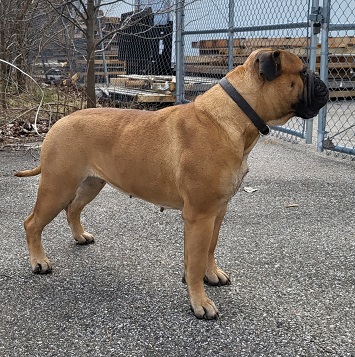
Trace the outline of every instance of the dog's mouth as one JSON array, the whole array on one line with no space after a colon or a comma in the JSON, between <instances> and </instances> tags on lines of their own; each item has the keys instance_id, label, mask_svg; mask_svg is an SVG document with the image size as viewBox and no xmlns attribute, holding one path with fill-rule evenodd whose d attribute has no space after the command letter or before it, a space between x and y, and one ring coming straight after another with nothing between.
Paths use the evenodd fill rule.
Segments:
<instances>
[{"instance_id":1,"label":"dog's mouth","mask_svg":"<svg viewBox=\"0 0 355 357\"><path fill-rule=\"evenodd\" d=\"M300 101L296 104L294 108L297 116L305 119L309 119L317 115L319 111L327 102L329 98L329 92L327 87L323 81L316 74L311 71L307 71L304 82L304 89Z\"/></svg>"}]
</instances>

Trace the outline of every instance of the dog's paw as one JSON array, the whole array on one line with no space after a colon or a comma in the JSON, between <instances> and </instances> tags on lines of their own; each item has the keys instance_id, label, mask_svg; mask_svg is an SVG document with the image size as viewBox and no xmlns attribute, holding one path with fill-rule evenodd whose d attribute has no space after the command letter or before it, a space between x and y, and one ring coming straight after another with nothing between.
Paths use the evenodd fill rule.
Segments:
<instances>
[{"instance_id":1,"label":"dog's paw","mask_svg":"<svg viewBox=\"0 0 355 357\"><path fill-rule=\"evenodd\" d=\"M44 259L40 259L32 260L31 262L32 272L35 274L48 274L52 273L52 266L48 258L46 256Z\"/></svg>"},{"instance_id":2,"label":"dog's paw","mask_svg":"<svg viewBox=\"0 0 355 357\"><path fill-rule=\"evenodd\" d=\"M205 277L204 278L204 282L209 285L213 286L217 286L230 285L231 281L229 275L220 269L218 268L214 271L206 271Z\"/></svg>"},{"instance_id":3,"label":"dog's paw","mask_svg":"<svg viewBox=\"0 0 355 357\"><path fill-rule=\"evenodd\" d=\"M74 236L74 238L79 245L84 245L94 243L95 240L94 239L93 235L92 235L89 233L84 231L83 233L79 234Z\"/></svg>"},{"instance_id":4,"label":"dog's paw","mask_svg":"<svg viewBox=\"0 0 355 357\"><path fill-rule=\"evenodd\" d=\"M198 302L192 302L191 300L191 309L196 317L196 318L201 319L208 319L206 320L218 319L219 315L219 312L217 308L212 300L206 297L207 298L205 298Z\"/></svg>"}]
</instances>

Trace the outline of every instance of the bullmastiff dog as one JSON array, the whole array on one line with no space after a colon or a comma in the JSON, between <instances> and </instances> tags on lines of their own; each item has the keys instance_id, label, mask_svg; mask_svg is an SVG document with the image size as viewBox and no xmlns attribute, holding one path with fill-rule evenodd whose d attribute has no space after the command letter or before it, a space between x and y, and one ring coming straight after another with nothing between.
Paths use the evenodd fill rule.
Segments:
<instances>
[{"instance_id":1,"label":"bullmastiff dog","mask_svg":"<svg viewBox=\"0 0 355 357\"><path fill-rule=\"evenodd\" d=\"M243 64L230 71L222 81L200 96L193 102L153 111L102 108L80 110L60 119L49 131L42 145L40 163L35 169L17 172L15 176L31 176L41 174L36 202L33 210L24 222L31 266L34 273L44 274L51 272L52 266L41 243L41 232L62 210L66 211L67 219L74 238L78 244L94 243L94 237L84 229L80 221L80 216L83 209L107 183L127 194L150 202L157 205L181 210L184 224L184 269L192 310L197 318L213 319L218 317L218 309L212 300L207 297L204 287L204 282L211 285L230 285L230 276L217 266L214 255L220 229L229 201L236 192L248 170L247 158L261 134L268 134L268 126L285 124L293 115L307 119L315 116L328 100L328 90L320 78L307 69L301 59L287 51L279 50L255 50Z\"/></svg>"}]
</instances>

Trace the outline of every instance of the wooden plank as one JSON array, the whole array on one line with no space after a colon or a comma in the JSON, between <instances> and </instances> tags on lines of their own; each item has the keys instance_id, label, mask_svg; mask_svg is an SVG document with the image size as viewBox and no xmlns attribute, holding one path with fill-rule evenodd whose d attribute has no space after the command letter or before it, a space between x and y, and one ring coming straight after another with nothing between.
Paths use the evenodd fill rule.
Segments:
<instances>
[{"instance_id":1,"label":"wooden plank","mask_svg":"<svg viewBox=\"0 0 355 357\"><path fill-rule=\"evenodd\" d=\"M240 41L242 46L251 48L270 47L305 47L309 45L309 42L308 38L302 37L298 37L294 38L251 38L245 39Z\"/></svg>"},{"instance_id":2,"label":"wooden plank","mask_svg":"<svg viewBox=\"0 0 355 357\"><path fill-rule=\"evenodd\" d=\"M220 48L216 49L200 49L199 52L200 56L228 56L228 48ZM233 56L246 56L250 55L252 51L261 47L261 46L257 47L253 47L243 48L233 47ZM350 52L355 50L351 48L345 47L341 47L337 48L329 48L329 54L332 55L339 55L337 56L346 55L351 56ZM285 47L283 48L301 57L307 57L309 54L309 50L306 49L308 48L296 47L293 48ZM317 56L320 56L321 50L320 46L316 50ZM275 49L279 48L281 47L276 46Z\"/></svg>"},{"instance_id":3,"label":"wooden plank","mask_svg":"<svg viewBox=\"0 0 355 357\"><path fill-rule=\"evenodd\" d=\"M208 77L189 76L188 76L184 76L184 82L187 83L197 83L195 82L202 83L206 83L214 85L218 83L219 81L219 79Z\"/></svg>"},{"instance_id":4,"label":"wooden plank","mask_svg":"<svg viewBox=\"0 0 355 357\"><path fill-rule=\"evenodd\" d=\"M304 37L288 38L269 38L265 37L263 38L236 38L233 43L234 47L252 48L269 47L305 47L309 45L309 39ZM214 39L210 40L202 40L198 42L193 42L193 48L206 49L219 49L228 48L228 41L225 39Z\"/></svg>"},{"instance_id":5,"label":"wooden plank","mask_svg":"<svg viewBox=\"0 0 355 357\"><path fill-rule=\"evenodd\" d=\"M119 75L118 78L110 78L110 85L113 86L124 86L125 84L126 79L125 78L121 78Z\"/></svg>"},{"instance_id":6,"label":"wooden plank","mask_svg":"<svg viewBox=\"0 0 355 357\"><path fill-rule=\"evenodd\" d=\"M328 46L331 47L338 47L343 46L341 47L350 46L355 46L355 37L353 36L345 36L343 37L328 37Z\"/></svg>"},{"instance_id":7,"label":"wooden plank","mask_svg":"<svg viewBox=\"0 0 355 357\"><path fill-rule=\"evenodd\" d=\"M238 38L234 39L234 47L254 48L267 47L282 47L286 48L291 47L305 47L309 46L309 38L305 37L276 37L272 38L264 37L257 38ZM203 40L196 42L192 43L193 48L206 49L220 49L228 47L228 41L225 39L213 39L209 40ZM351 36L345 36L343 37L330 37L328 42L330 48L337 47L351 47L355 46L355 37Z\"/></svg>"},{"instance_id":8,"label":"wooden plank","mask_svg":"<svg viewBox=\"0 0 355 357\"><path fill-rule=\"evenodd\" d=\"M126 67L126 62L124 61L120 61L111 59L109 59L105 61L107 65L112 65L124 68ZM101 59L95 59L95 65L103 65L104 61Z\"/></svg>"},{"instance_id":9,"label":"wooden plank","mask_svg":"<svg viewBox=\"0 0 355 357\"><path fill-rule=\"evenodd\" d=\"M328 51L329 55L328 57L330 62L354 62L355 54L354 55L349 53L349 49L345 48L329 48ZM305 58L308 57L310 52L305 48L292 48L290 49L286 49L289 51L297 55L297 56ZM321 48L319 46L316 50L317 62L321 62L320 61Z\"/></svg>"},{"instance_id":10,"label":"wooden plank","mask_svg":"<svg viewBox=\"0 0 355 357\"><path fill-rule=\"evenodd\" d=\"M122 61L114 58L110 59L106 59L106 62L109 63L113 63L118 64L124 66L126 65L126 61ZM100 56L99 58L95 58L95 63L103 63L102 57ZM75 61L80 64L87 64L87 61L82 59L78 59L80 60Z\"/></svg>"},{"instance_id":11,"label":"wooden plank","mask_svg":"<svg viewBox=\"0 0 355 357\"><path fill-rule=\"evenodd\" d=\"M209 49L200 49L198 53L202 56L209 56L207 55L214 56L224 56L224 57L228 56L228 48L213 48ZM233 54L234 56L239 55L246 56L246 57L255 49L253 48L249 48L233 47Z\"/></svg>"},{"instance_id":12,"label":"wooden plank","mask_svg":"<svg viewBox=\"0 0 355 357\"><path fill-rule=\"evenodd\" d=\"M339 69L347 71L351 71L350 72L354 69L355 69L355 63L349 63L341 62L339 63L328 63L328 69L330 70L335 69ZM316 64L316 68L320 68L320 64L318 61Z\"/></svg>"},{"instance_id":13,"label":"wooden plank","mask_svg":"<svg viewBox=\"0 0 355 357\"><path fill-rule=\"evenodd\" d=\"M351 63L355 63L355 53L353 54L346 54L330 55L329 58L329 62L334 62L339 63L337 62Z\"/></svg>"},{"instance_id":14,"label":"wooden plank","mask_svg":"<svg viewBox=\"0 0 355 357\"><path fill-rule=\"evenodd\" d=\"M114 75L118 76L126 73L124 72L126 71L117 71L111 72L111 71L108 73L106 73L110 76ZM99 71L95 70L95 76L104 76L107 74L103 71Z\"/></svg>"},{"instance_id":15,"label":"wooden plank","mask_svg":"<svg viewBox=\"0 0 355 357\"><path fill-rule=\"evenodd\" d=\"M185 64L195 64L202 65L200 64L213 65L226 65L228 61L228 57L224 56L206 55L202 55L204 56L185 56Z\"/></svg>"},{"instance_id":16,"label":"wooden plank","mask_svg":"<svg viewBox=\"0 0 355 357\"><path fill-rule=\"evenodd\" d=\"M170 81L174 80L175 77L174 76L166 75L148 75L130 74L126 74L124 75L120 75L119 78L130 79L140 80L144 79L143 80L147 79L153 81L157 81L161 82Z\"/></svg>"},{"instance_id":17,"label":"wooden plank","mask_svg":"<svg viewBox=\"0 0 355 357\"><path fill-rule=\"evenodd\" d=\"M153 93L149 95L147 94L139 93L137 97L137 102L140 103L174 103L176 100L175 96L171 95L161 94Z\"/></svg>"},{"instance_id":18,"label":"wooden plank","mask_svg":"<svg viewBox=\"0 0 355 357\"><path fill-rule=\"evenodd\" d=\"M128 80L133 83L142 82L146 82L147 80L152 78L152 76L142 75L123 75L116 78L112 78L110 83L112 88L113 88L122 95L126 95L131 97L135 96L139 93L142 93L142 95L134 99L143 102L148 102L152 100L151 95L154 91L140 90L137 88L130 87L130 83L127 87L126 84ZM184 76L184 88L186 92L204 92L209 89L213 86L218 83L219 79L206 77ZM169 85L169 89L173 92L175 89L175 76L153 76L155 81L154 84L164 83L168 80L170 80ZM155 92L155 97L153 102L162 100L164 102L172 102L172 99L169 97L161 97L161 94L167 94L171 95L171 93L161 93ZM150 97L147 97L147 93L149 93ZM173 100L175 97L173 95Z\"/></svg>"},{"instance_id":19,"label":"wooden plank","mask_svg":"<svg viewBox=\"0 0 355 357\"><path fill-rule=\"evenodd\" d=\"M225 39L216 39L218 40L213 39L211 40L203 40L199 41L199 48L202 49L219 48L228 47L228 41Z\"/></svg>"},{"instance_id":20,"label":"wooden plank","mask_svg":"<svg viewBox=\"0 0 355 357\"><path fill-rule=\"evenodd\" d=\"M335 98L348 98L350 97L355 98L355 90L339 90L335 91L330 91L329 93L329 97L334 99Z\"/></svg>"},{"instance_id":21,"label":"wooden plank","mask_svg":"<svg viewBox=\"0 0 355 357\"><path fill-rule=\"evenodd\" d=\"M225 58L218 56L215 57L211 55L209 56L187 56L185 59L185 65L192 66L190 65L201 66L227 66L227 61ZM355 62L328 62L328 69L355 69ZM240 64L244 63L244 62L247 57L238 56L234 58L234 64ZM319 61L316 62L316 68L320 67ZM304 58L305 61L307 56L298 56Z\"/></svg>"},{"instance_id":22,"label":"wooden plank","mask_svg":"<svg viewBox=\"0 0 355 357\"><path fill-rule=\"evenodd\" d=\"M104 89L113 94L129 97L132 98L135 102L142 103L174 103L176 99L174 94L158 93L136 89L125 88L117 87L113 87L109 87Z\"/></svg>"},{"instance_id":23,"label":"wooden plank","mask_svg":"<svg viewBox=\"0 0 355 357\"><path fill-rule=\"evenodd\" d=\"M355 79L354 81L348 80L337 81L337 80L333 78L329 78L328 82L328 86L329 90L335 91L340 90L354 90L355 88Z\"/></svg>"},{"instance_id":24,"label":"wooden plank","mask_svg":"<svg viewBox=\"0 0 355 357\"><path fill-rule=\"evenodd\" d=\"M131 74L133 75L121 75L116 78L111 78L110 83L110 87L106 89L115 95L123 97L128 97L139 103L174 103L176 99L174 92L175 88L175 76L157 76L137 75ZM164 86L168 81L169 89L165 90L160 90L160 87ZM157 88L156 90L152 89L145 89L146 86L153 88Z\"/></svg>"},{"instance_id":25,"label":"wooden plank","mask_svg":"<svg viewBox=\"0 0 355 357\"><path fill-rule=\"evenodd\" d=\"M184 84L184 88L185 92L192 92L197 93L195 92L202 93L208 90L213 87L216 83L210 82L205 82L207 81L201 82L196 81L194 82L186 83Z\"/></svg>"},{"instance_id":26,"label":"wooden plank","mask_svg":"<svg viewBox=\"0 0 355 357\"><path fill-rule=\"evenodd\" d=\"M138 89L151 90L154 92L170 94L170 92L174 92L176 89L176 81L175 77L171 76L162 76L154 75L156 76L144 75L122 75L115 78L111 78L110 83L113 86L117 86L123 88L131 88Z\"/></svg>"},{"instance_id":27,"label":"wooden plank","mask_svg":"<svg viewBox=\"0 0 355 357\"><path fill-rule=\"evenodd\" d=\"M187 64L186 66L185 64L185 72L189 73L193 73L203 75L201 74L209 75L214 76L212 75L217 75L221 76L225 75L228 71L228 67L226 66L221 66L215 67L217 66L199 65L191 65Z\"/></svg>"},{"instance_id":28,"label":"wooden plank","mask_svg":"<svg viewBox=\"0 0 355 357\"><path fill-rule=\"evenodd\" d=\"M196 42L192 42L192 47L195 48L203 49L220 48L218 49L224 48L228 48L228 40L226 39L212 39L210 40L203 40ZM244 39L235 38L233 41L233 46L237 47L241 46Z\"/></svg>"}]
</instances>

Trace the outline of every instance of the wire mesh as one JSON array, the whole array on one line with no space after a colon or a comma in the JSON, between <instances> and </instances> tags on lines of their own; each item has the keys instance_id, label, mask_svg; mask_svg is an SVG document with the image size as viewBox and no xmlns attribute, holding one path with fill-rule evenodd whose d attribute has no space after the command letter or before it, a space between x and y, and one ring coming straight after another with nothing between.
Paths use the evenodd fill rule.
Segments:
<instances>
[{"instance_id":1,"label":"wire mesh","mask_svg":"<svg viewBox=\"0 0 355 357\"><path fill-rule=\"evenodd\" d=\"M132 107L144 109L156 109L168 105L173 105L175 101L174 91L176 86L173 74L173 37L174 33L173 24L173 0L137 0L131 3L132 7L128 10L121 13L117 21L115 30L117 33L114 43L108 43L110 36L106 41L105 46L109 47L114 57L120 63L120 73L109 73L109 81L103 81L102 85L97 87L100 97L100 104L121 107Z\"/></svg>"},{"instance_id":2,"label":"wire mesh","mask_svg":"<svg viewBox=\"0 0 355 357\"><path fill-rule=\"evenodd\" d=\"M185 31L184 35L185 41L184 49L185 59L185 92L186 98L191 100L216 83L232 68L242 64L253 50L263 47L268 48L280 48L287 49L297 54L307 63L309 59L309 48L307 19L310 5L309 0L290 1L282 2L272 1L262 2L254 0L236 1L225 0L221 1L195 1L185 6ZM279 136L290 139L294 141L304 137L304 121L296 118L288 122L287 126L274 132ZM232 50L230 45L229 38L232 43ZM233 8L229 8L231 4Z\"/></svg>"},{"instance_id":3,"label":"wire mesh","mask_svg":"<svg viewBox=\"0 0 355 357\"><path fill-rule=\"evenodd\" d=\"M337 154L351 154L355 155L355 36L355 15L354 11L355 5L355 0L333 0L331 3L331 22L328 41L329 41L328 56L328 77L331 100L328 104L325 134L323 146L328 153L333 152Z\"/></svg>"},{"instance_id":4,"label":"wire mesh","mask_svg":"<svg viewBox=\"0 0 355 357\"><path fill-rule=\"evenodd\" d=\"M312 27L310 14L322 14L323 9L331 0L318 1L302 0L281 2L272 0L267 1L247 0L241 1L223 0L221 1L194 1L186 4L185 9L184 55L185 67L184 85L186 98L193 99L216 83L230 69L243 63L249 54L256 48L265 47L286 49L296 54L309 66L312 61L315 72L320 72L321 43L325 40L314 32L324 21L324 16L311 20L319 23ZM354 115L355 77L354 44L355 0L336 0L331 2L331 17L329 25L328 72L328 80L331 100L328 105L325 136L321 145L323 149L355 155L354 144L354 134L355 128ZM316 129L317 118L307 124L301 118L293 118L283 127L277 127L273 134L291 141L303 140L307 135L307 140L316 142L319 137ZM311 45L311 38L316 42Z\"/></svg>"},{"instance_id":5,"label":"wire mesh","mask_svg":"<svg viewBox=\"0 0 355 357\"><path fill-rule=\"evenodd\" d=\"M231 69L243 63L253 50L262 47L286 49L296 54L307 64L312 64L318 73L321 69L323 36L314 37L309 14L320 13L323 5L331 4L331 16L329 25L327 77L331 99L327 106L325 126L320 118L317 131L317 117L313 121L313 142L328 152L339 152L355 154L355 103L355 37L355 0L287 0L283 1L235 0L134 0L128 1L117 1L115 12L98 11L94 26L94 41L96 45L94 54L96 91L99 106L134 107L152 109L174 104L184 98L191 100L211 87ZM28 55L19 53L20 43L7 46L15 52L9 57L9 61L26 60L30 73L40 82L56 88L47 92L64 93L64 102L73 108L85 106L85 86L88 60L84 21L85 12L79 15L66 1L62 11L76 21L82 32L54 11L50 14L43 10L28 22L28 31L34 39L29 41ZM306 126L301 118L293 118L284 126L273 130L273 134L291 141L299 141L310 135L311 122ZM1 73L1 103L0 122L9 122L7 107L15 100L5 101L18 81L13 73L11 79L4 67ZM17 7L11 1L0 5L1 13L9 13L7 7L11 6L13 16L2 17L10 20L16 15ZM81 103L73 105L68 98L74 90ZM179 6L183 13L184 26L179 27L177 16ZM39 37L38 26L44 31ZM320 17L319 22L323 26L325 20ZM39 47L41 52L33 53ZM7 85L9 79L14 85ZM55 110L65 113L69 110ZM178 68L179 61L184 65ZM41 46L35 45L41 40Z\"/></svg>"}]
</instances>

